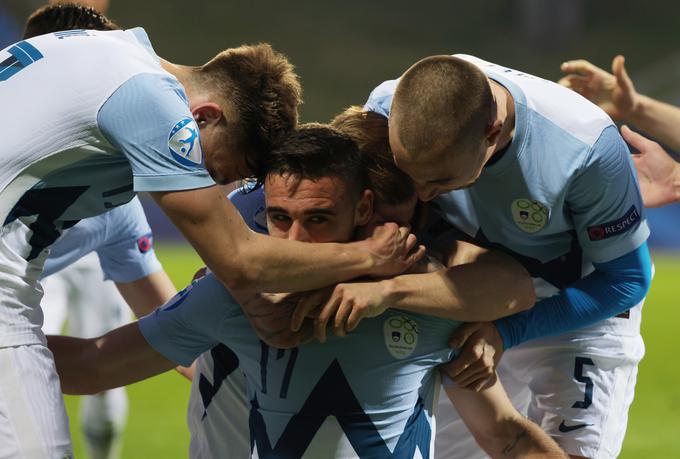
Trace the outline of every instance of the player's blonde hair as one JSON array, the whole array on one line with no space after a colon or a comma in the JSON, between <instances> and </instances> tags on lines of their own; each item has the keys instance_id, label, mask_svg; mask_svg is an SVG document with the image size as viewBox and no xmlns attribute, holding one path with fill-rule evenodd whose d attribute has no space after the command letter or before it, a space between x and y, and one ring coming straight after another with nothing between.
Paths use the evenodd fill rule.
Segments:
<instances>
[{"instance_id":1,"label":"player's blonde hair","mask_svg":"<svg viewBox=\"0 0 680 459\"><path fill-rule=\"evenodd\" d=\"M301 87L297 76L292 65L284 55L274 50L269 44L262 43L254 45L245 45L223 51L197 70L198 77L203 80L216 98L234 109L236 116L236 120L228 120L228 133L231 142L236 144L245 155L246 164L253 175L259 179L263 179L268 153L275 147L296 127L298 118L298 107L301 102Z\"/></svg>"},{"instance_id":2,"label":"player's blonde hair","mask_svg":"<svg viewBox=\"0 0 680 459\"><path fill-rule=\"evenodd\" d=\"M409 176L399 169L394 162L389 144L388 133L388 122L387 118L375 112L365 111L360 106L351 106L331 120L331 126L347 135L356 142L363 157L371 188L377 204L395 205L406 202L415 195L415 187Z\"/></svg>"}]
</instances>

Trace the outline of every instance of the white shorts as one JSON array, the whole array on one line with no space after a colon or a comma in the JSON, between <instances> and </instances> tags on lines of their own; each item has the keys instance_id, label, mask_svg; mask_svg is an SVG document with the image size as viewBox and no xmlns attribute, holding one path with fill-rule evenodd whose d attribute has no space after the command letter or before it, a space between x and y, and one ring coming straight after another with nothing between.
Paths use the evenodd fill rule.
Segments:
<instances>
[{"instance_id":1,"label":"white shorts","mask_svg":"<svg viewBox=\"0 0 680 459\"><path fill-rule=\"evenodd\" d=\"M552 436L568 454L597 459L618 457L626 431L628 411L633 399L638 365L644 354L645 348L640 332L641 304L630 310L630 318L612 318L587 328L550 338L530 341L509 350L504 354L498 370L501 381L516 408ZM477 446L447 398L441 399L437 417L436 458L483 458L487 457Z\"/></svg>"},{"instance_id":2,"label":"white shorts","mask_svg":"<svg viewBox=\"0 0 680 459\"><path fill-rule=\"evenodd\" d=\"M0 459L58 459L71 458L73 454L67 417L52 354L44 345L34 345L0 348L0 416Z\"/></svg>"},{"instance_id":3,"label":"white shorts","mask_svg":"<svg viewBox=\"0 0 680 459\"><path fill-rule=\"evenodd\" d=\"M190 459L237 459L250 457L249 405L247 400L245 375L237 368L238 358L223 345L202 354L197 360L196 370L191 389L187 415L187 419L190 432L190 444L189 455Z\"/></svg>"}]
</instances>

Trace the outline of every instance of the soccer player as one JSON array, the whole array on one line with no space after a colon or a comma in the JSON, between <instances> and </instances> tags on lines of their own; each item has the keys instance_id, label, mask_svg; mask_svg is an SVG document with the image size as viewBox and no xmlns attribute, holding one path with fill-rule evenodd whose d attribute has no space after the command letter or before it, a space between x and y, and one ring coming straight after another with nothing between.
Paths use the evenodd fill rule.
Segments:
<instances>
[{"instance_id":1,"label":"soccer player","mask_svg":"<svg viewBox=\"0 0 680 459\"><path fill-rule=\"evenodd\" d=\"M389 137L396 164L414 179L421 200L434 200L444 218L462 233L484 245L502 248L521 260L534 278L540 300L532 310L491 322L464 325L453 336L451 344L461 348L461 355L448 366L448 374L460 385L477 389L487 383L489 371L504 354L498 373L513 401L556 440L573 457L616 457L621 449L639 361L645 350L639 331L642 303L651 281L651 265L646 240L649 233L632 164L625 144L607 115L590 102L554 83L467 55L429 57L413 65L399 80L385 82L373 91L365 107L390 117ZM447 408L439 411L439 457L476 457L477 453L460 448L461 435L449 435L453 412Z\"/></svg>"},{"instance_id":2,"label":"soccer player","mask_svg":"<svg viewBox=\"0 0 680 459\"><path fill-rule=\"evenodd\" d=\"M561 70L568 74L558 82L577 92L598 105L616 121L632 124L645 133L655 138L676 151L680 151L680 138L677 127L680 122L680 108L638 93L626 71L624 57L620 55L615 57L612 63L613 75L585 60L568 61L561 65ZM621 133L625 140L640 153L632 157L638 173L643 201L647 207L657 207L680 201L680 164L670 157L659 144L643 137L626 126L622 126Z\"/></svg>"},{"instance_id":3,"label":"soccer player","mask_svg":"<svg viewBox=\"0 0 680 459\"><path fill-rule=\"evenodd\" d=\"M211 273L195 282L153 314L93 341L64 337L50 337L65 391L92 391L146 377L173 366L166 358L184 362L222 342L231 350L248 383L249 421L253 457L391 457L431 457L431 404L437 388L435 366L452 355L446 341L456 322L395 310L386 311L380 318L362 321L350 338L331 337L326 344L313 343L289 350L271 348L258 339L240 307ZM265 181L267 224L272 235L304 241L351 240L358 227L371 219L371 191L367 189L363 161L352 140L323 126L301 129L272 154L271 170ZM497 456L525 457L530 454L562 455L538 428L521 418L504 399L501 387L497 384L484 393L462 398L459 408L469 414L471 423L487 422L490 454ZM250 301L248 293L236 292L241 301ZM292 311L282 302L280 316ZM486 400L472 410L471 400ZM216 453L226 455L235 451L231 448Z\"/></svg>"},{"instance_id":4,"label":"soccer player","mask_svg":"<svg viewBox=\"0 0 680 459\"><path fill-rule=\"evenodd\" d=\"M311 289L362 275L398 274L424 254L423 247L410 254L416 240L406 229L387 224L369 239L348 244L305 245L292 241L281 241L251 232L212 180L222 183L261 173L271 148L296 125L300 86L289 62L267 45L246 46L221 52L204 65L190 68L159 59L141 28L125 31L70 30L29 38L0 51L0 124L13 135L5 137L0 152L5 163L0 174L0 215L3 225L0 247L1 281L4 293L0 302L0 366L7 369L0 377L0 457L14 457L21 454L43 457L72 455L67 423L52 357L45 346L38 280L50 247L62 231L81 219L102 213L131 200L136 192L148 191L192 244L206 263L228 287L270 291ZM300 336L293 336L287 345L294 345ZM268 331L257 328L266 340Z\"/></svg>"},{"instance_id":5,"label":"soccer player","mask_svg":"<svg viewBox=\"0 0 680 459\"><path fill-rule=\"evenodd\" d=\"M63 234L54 245L46 262L41 281L45 293L41 304L45 317L43 328L45 334L61 334L64 319L68 316L68 334L83 337L99 336L131 320L129 305L138 317L145 315L174 296L176 290L155 255L152 243L152 234L139 200L135 198L130 202L107 213L81 221ZM88 456L92 458L118 458L122 444L122 437L127 415L127 397L123 388L116 388L99 394L83 397L80 408L80 421Z\"/></svg>"},{"instance_id":6,"label":"soccer player","mask_svg":"<svg viewBox=\"0 0 680 459\"><path fill-rule=\"evenodd\" d=\"M236 457L248 454L250 443L245 420L248 414L244 375L238 369L238 357L225 345L219 345L198 357L187 416L191 434L190 455L193 459L217 457L225 450L233 451ZM422 305L429 301L457 305L460 309L458 316L462 319L475 317L479 320L480 314L496 318L532 306L534 301L533 291L528 275L513 261L493 252L479 253L479 248L465 243L447 241L445 249L455 255L450 257L453 267L430 280L425 297L419 299ZM369 224L378 224L384 220L397 222L402 225L412 225L421 240L428 238L421 231L426 214L423 208L417 209L417 199L414 186L410 179L394 165L388 143L386 118L373 112L365 112L358 107L350 107L334 119L330 125L347 135L356 142L363 157L373 197L373 218ZM245 191L235 190L229 197L252 229L261 232L267 232L267 207L264 190ZM389 300L380 294L383 290L381 283L363 282L359 284L344 284L339 287L347 289L359 286L372 290L371 301ZM487 434L487 421L481 421L479 425L471 424L472 428L478 427L477 437ZM427 274L413 274L393 280L408 285L413 279ZM325 327L331 314L326 319L314 321L325 337ZM488 289L485 278L494 278L496 289ZM342 321L335 329L339 335L345 334ZM384 311L384 305L371 304L371 308ZM404 309L414 305L400 304L394 306ZM427 312L437 309L431 303Z\"/></svg>"}]
</instances>

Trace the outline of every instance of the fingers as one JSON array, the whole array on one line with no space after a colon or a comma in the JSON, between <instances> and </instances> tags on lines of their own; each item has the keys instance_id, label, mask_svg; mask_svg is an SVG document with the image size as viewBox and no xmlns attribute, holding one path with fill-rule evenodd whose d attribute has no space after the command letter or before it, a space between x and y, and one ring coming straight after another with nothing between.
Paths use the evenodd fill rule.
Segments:
<instances>
[{"instance_id":1,"label":"fingers","mask_svg":"<svg viewBox=\"0 0 680 459\"><path fill-rule=\"evenodd\" d=\"M625 68L625 58L621 55L617 55L614 59L612 63L612 71L616 78L618 86L622 88L626 93L631 93L634 91L634 87L633 83L628 74Z\"/></svg>"},{"instance_id":2,"label":"fingers","mask_svg":"<svg viewBox=\"0 0 680 459\"><path fill-rule=\"evenodd\" d=\"M654 146L658 144L633 131L624 124L621 128L621 132L622 136L627 143L641 153L645 153L649 148Z\"/></svg>"},{"instance_id":3,"label":"fingers","mask_svg":"<svg viewBox=\"0 0 680 459\"><path fill-rule=\"evenodd\" d=\"M593 74L598 68L588 61L581 59L577 59L579 60L574 60L563 62L560 67L561 71L565 73L572 73L589 76Z\"/></svg>"},{"instance_id":4,"label":"fingers","mask_svg":"<svg viewBox=\"0 0 680 459\"><path fill-rule=\"evenodd\" d=\"M406 257L404 260L408 267L412 265L418 261L423 258L423 257L426 253L426 248L424 245L420 245L417 250L412 253Z\"/></svg>"},{"instance_id":5,"label":"fingers","mask_svg":"<svg viewBox=\"0 0 680 459\"><path fill-rule=\"evenodd\" d=\"M314 324L314 335L320 343L325 343L326 339L326 331L328 322L340 305L341 298L336 295L332 295L328 302L323 306L318 318L315 319Z\"/></svg>"},{"instance_id":6,"label":"fingers","mask_svg":"<svg viewBox=\"0 0 680 459\"><path fill-rule=\"evenodd\" d=\"M474 333L479 329L479 323L468 323L462 325L455 330L451 336L448 343L450 348L457 349L461 349L470 336Z\"/></svg>"},{"instance_id":7,"label":"fingers","mask_svg":"<svg viewBox=\"0 0 680 459\"><path fill-rule=\"evenodd\" d=\"M346 301L344 301L338 308L335 314L334 324L333 331L336 336L345 336L346 331L350 331L349 327L349 319L353 313L351 304Z\"/></svg>"},{"instance_id":8,"label":"fingers","mask_svg":"<svg viewBox=\"0 0 680 459\"><path fill-rule=\"evenodd\" d=\"M407 227L402 227L398 230L400 231L401 240L406 240L404 247L403 254L408 254L415 246L417 242L417 238L414 234L410 233L410 229Z\"/></svg>"},{"instance_id":9,"label":"fingers","mask_svg":"<svg viewBox=\"0 0 680 459\"><path fill-rule=\"evenodd\" d=\"M320 303L315 296L312 295L308 296L303 296L298 303L292 315L291 320L291 330L295 332L299 330L305 318L309 315L311 311L318 307Z\"/></svg>"}]
</instances>

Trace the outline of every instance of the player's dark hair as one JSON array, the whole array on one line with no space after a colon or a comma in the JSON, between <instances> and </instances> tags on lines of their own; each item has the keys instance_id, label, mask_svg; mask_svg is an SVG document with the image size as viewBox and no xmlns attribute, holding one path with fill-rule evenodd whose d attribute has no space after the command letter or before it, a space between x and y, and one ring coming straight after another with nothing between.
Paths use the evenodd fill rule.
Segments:
<instances>
[{"instance_id":1,"label":"player's dark hair","mask_svg":"<svg viewBox=\"0 0 680 459\"><path fill-rule=\"evenodd\" d=\"M204 79L213 90L216 97L232 107L236 114L236 119L229 119L225 112L229 138L245 156L245 161L251 173L261 183L264 178L269 153L296 127L298 118L298 106L301 102L301 87L293 67L284 55L275 51L268 43L267 44L246 45L224 51L197 70L198 77ZM211 158L207 168L220 168L220 158Z\"/></svg>"},{"instance_id":2,"label":"player's dark hair","mask_svg":"<svg viewBox=\"0 0 680 459\"><path fill-rule=\"evenodd\" d=\"M404 73L397 86L391 107L391 115L393 123L398 126L398 134L400 142L409 154L435 153L443 149L450 151L465 151L480 144L487 128L495 115L495 105L489 82L485 75L477 66L463 59L444 55L425 58L415 64Z\"/></svg>"},{"instance_id":3,"label":"player's dark hair","mask_svg":"<svg viewBox=\"0 0 680 459\"><path fill-rule=\"evenodd\" d=\"M317 180L329 176L341 178L347 185L348 190L355 190L358 197L364 190L369 188L369 183L361 154L355 142L348 136L327 125L312 123L301 126L290 134L279 146L272 150L268 163L267 174L275 174L300 179Z\"/></svg>"},{"instance_id":4,"label":"player's dark hair","mask_svg":"<svg viewBox=\"0 0 680 459\"><path fill-rule=\"evenodd\" d=\"M376 205L384 204L391 205L401 204L412 199L416 192L414 184L410 177L396 166L389 144L388 129L388 119L382 115L371 111L364 111L360 106L351 106L331 120L331 126L346 134L355 141L362 155L370 183L370 188L374 194Z\"/></svg>"},{"instance_id":5,"label":"player's dark hair","mask_svg":"<svg viewBox=\"0 0 680 459\"><path fill-rule=\"evenodd\" d=\"M92 8L72 3L64 3L44 6L38 9L31 14L27 20L25 27L23 38L26 39L36 36L59 31L79 29L98 30L115 30L120 28L104 15Z\"/></svg>"}]
</instances>

